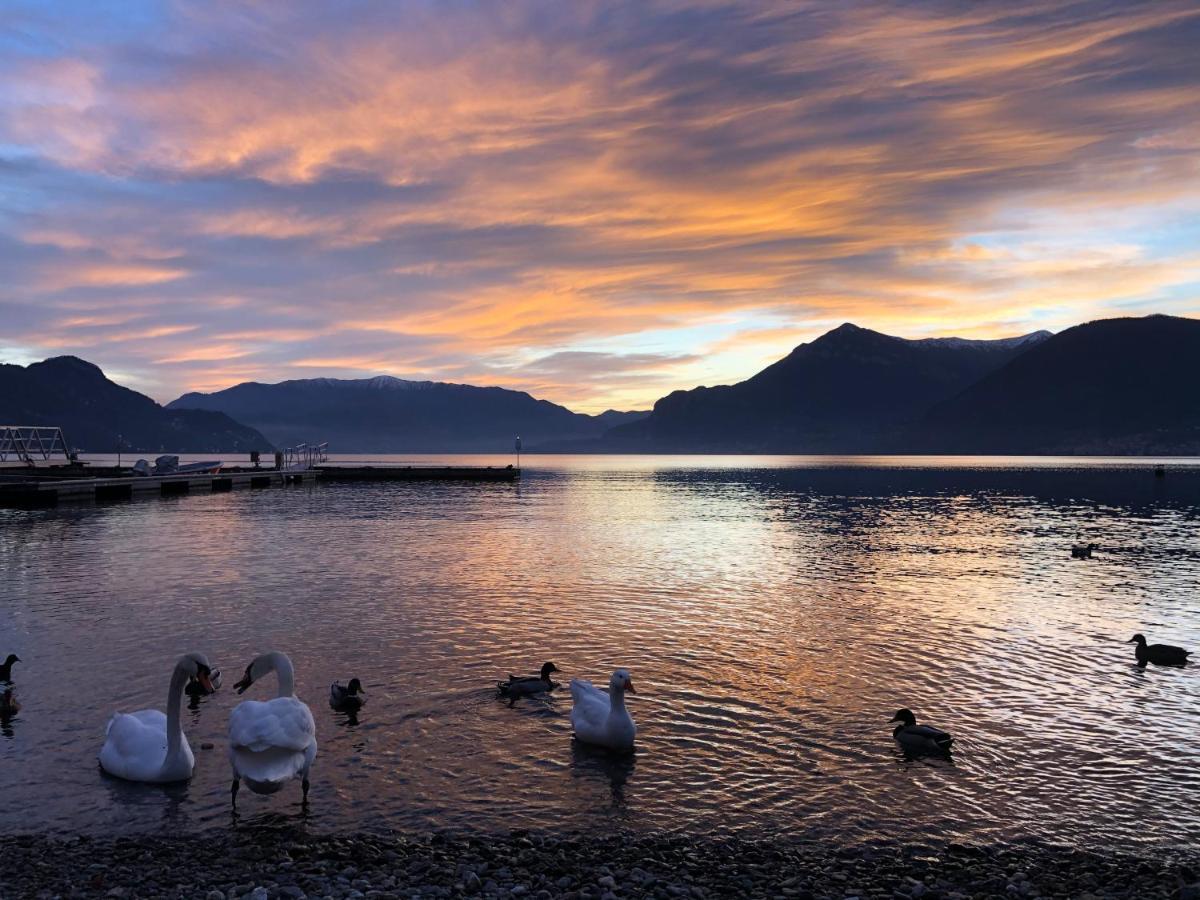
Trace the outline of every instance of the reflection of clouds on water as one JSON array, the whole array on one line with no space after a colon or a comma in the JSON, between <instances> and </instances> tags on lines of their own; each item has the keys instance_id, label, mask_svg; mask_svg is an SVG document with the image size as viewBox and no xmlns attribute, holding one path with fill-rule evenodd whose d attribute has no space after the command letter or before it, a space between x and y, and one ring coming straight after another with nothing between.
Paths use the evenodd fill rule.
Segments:
<instances>
[{"instance_id":1,"label":"reflection of clouds on water","mask_svg":"<svg viewBox=\"0 0 1200 900\"><path fill-rule=\"evenodd\" d=\"M60 832L158 829L166 801L161 791L115 799L93 764L111 710L161 708L169 668L180 653L197 649L235 673L263 649L284 649L296 663L297 695L312 705L321 748L313 769L310 811L323 828L350 829L382 821L404 828L587 827L616 815L639 827L752 830L768 825L865 839L940 826L948 811L965 839L1001 839L1015 832L1058 840L1200 841L1200 818L1188 803L1200 790L1193 740L1200 669L1137 671L1127 639L1137 631L1164 642L1200 648L1200 621L1192 599L1200 563L1193 508L1182 500L1192 476L1170 472L1159 505L1137 503L1140 472L885 466L859 471L771 468L778 460L539 458L516 490L482 485L340 485L23 512L0 535L0 556L12 564L12 595L0 599L39 675L21 686L26 709L0 741L0 769L19 765L23 778L5 796L27 826ZM508 672L532 672L544 659L602 686L616 666L630 667L639 691L629 707L640 729L637 762L572 744L567 689L507 705L494 686ZM174 812L181 827L225 827L230 820L226 723L240 698L224 689L182 716L198 764L186 798ZM896 758L888 717L902 705L959 736L954 764ZM271 797L240 795L242 823L288 823L300 815L299 785ZM328 709L328 685L353 670L367 683L371 701L355 718ZM1085 538L1101 545L1094 561L1071 563L1069 546ZM171 534L170 553L131 553L129 547L158 547ZM1140 735L1132 746L1113 747L1112 733Z\"/></svg>"}]
</instances>

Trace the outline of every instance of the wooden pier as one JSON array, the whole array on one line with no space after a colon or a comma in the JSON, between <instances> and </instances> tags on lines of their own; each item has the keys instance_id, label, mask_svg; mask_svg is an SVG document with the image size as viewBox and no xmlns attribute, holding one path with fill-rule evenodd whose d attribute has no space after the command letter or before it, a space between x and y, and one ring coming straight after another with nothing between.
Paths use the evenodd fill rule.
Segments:
<instances>
[{"instance_id":1,"label":"wooden pier","mask_svg":"<svg viewBox=\"0 0 1200 900\"><path fill-rule=\"evenodd\" d=\"M91 471L78 467L44 468L28 471L17 469L0 469L0 508L25 508L54 506L61 502L116 501L147 497L218 493L236 490L276 487L287 484L323 481L434 481L511 482L520 478L520 470L513 467L363 466L327 466L304 469L247 468L231 467L214 474L202 473L138 476L124 474L113 466Z\"/></svg>"}]
</instances>

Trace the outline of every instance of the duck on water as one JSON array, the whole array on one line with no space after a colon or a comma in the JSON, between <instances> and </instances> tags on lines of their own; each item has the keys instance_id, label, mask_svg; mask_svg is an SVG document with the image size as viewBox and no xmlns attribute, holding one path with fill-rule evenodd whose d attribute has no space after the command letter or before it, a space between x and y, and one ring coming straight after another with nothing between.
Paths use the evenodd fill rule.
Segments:
<instances>
[{"instance_id":1,"label":"duck on water","mask_svg":"<svg viewBox=\"0 0 1200 900\"><path fill-rule=\"evenodd\" d=\"M1149 663L1162 666L1186 666L1191 652L1176 646L1161 644L1148 644L1144 635L1138 633L1126 643L1136 643L1135 656L1139 667L1143 668Z\"/></svg>"},{"instance_id":2,"label":"duck on water","mask_svg":"<svg viewBox=\"0 0 1200 900\"><path fill-rule=\"evenodd\" d=\"M11 670L14 663L22 661L16 654L9 654L3 664L0 664L0 682L11 682Z\"/></svg>"},{"instance_id":3,"label":"duck on water","mask_svg":"<svg viewBox=\"0 0 1200 900\"><path fill-rule=\"evenodd\" d=\"M893 732L893 736L905 751L911 753L949 753L953 742L952 736L946 732L929 725L918 725L912 711L905 707L896 712L890 722L899 723Z\"/></svg>"},{"instance_id":4,"label":"duck on water","mask_svg":"<svg viewBox=\"0 0 1200 900\"><path fill-rule=\"evenodd\" d=\"M510 674L508 680L497 683L497 687L501 695L510 697L510 707L518 697L550 692L560 685L549 678L551 674L560 671L553 662L547 662L542 666L539 675L520 677Z\"/></svg>"}]
</instances>

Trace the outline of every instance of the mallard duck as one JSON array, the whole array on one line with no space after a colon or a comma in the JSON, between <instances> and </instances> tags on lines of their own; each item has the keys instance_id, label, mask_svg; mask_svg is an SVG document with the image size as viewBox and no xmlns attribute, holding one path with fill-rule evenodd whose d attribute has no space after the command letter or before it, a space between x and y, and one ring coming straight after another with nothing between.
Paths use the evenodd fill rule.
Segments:
<instances>
[{"instance_id":1,"label":"mallard duck","mask_svg":"<svg viewBox=\"0 0 1200 900\"><path fill-rule=\"evenodd\" d=\"M11 668L14 663L21 661L19 657L14 654L9 654L3 664L0 664L0 681L5 682L11 682Z\"/></svg>"},{"instance_id":2,"label":"mallard duck","mask_svg":"<svg viewBox=\"0 0 1200 900\"><path fill-rule=\"evenodd\" d=\"M361 694L365 694L359 678L352 678L345 687L338 682L332 684L330 690L330 705L334 710L351 711L359 709L365 702Z\"/></svg>"},{"instance_id":3,"label":"mallard duck","mask_svg":"<svg viewBox=\"0 0 1200 900\"><path fill-rule=\"evenodd\" d=\"M507 681L497 682L497 688L502 695L510 697L512 701L521 696L550 692L559 685L550 678L551 673L561 671L551 662L547 662L542 666L539 675L520 677L510 674Z\"/></svg>"},{"instance_id":4,"label":"mallard duck","mask_svg":"<svg viewBox=\"0 0 1200 900\"><path fill-rule=\"evenodd\" d=\"M908 708L902 708L896 712L891 722L899 723L892 733L894 737L906 751L930 753L935 752L946 753L950 750L953 739L950 734L928 725L917 725L915 715Z\"/></svg>"},{"instance_id":5,"label":"mallard duck","mask_svg":"<svg viewBox=\"0 0 1200 900\"><path fill-rule=\"evenodd\" d=\"M636 734L636 726L625 706L625 692L636 693L628 669L617 669L610 678L610 686L607 694L594 686L591 682L581 679L571 679L570 688L574 704L571 714L571 722L577 739L585 743L597 745L617 752L628 753L633 751Z\"/></svg>"},{"instance_id":6,"label":"mallard duck","mask_svg":"<svg viewBox=\"0 0 1200 900\"><path fill-rule=\"evenodd\" d=\"M1136 643L1135 654L1139 667L1144 667L1149 663L1164 666L1183 666L1187 664L1190 652L1176 646L1160 644L1147 645L1145 636L1139 633L1133 636L1128 643Z\"/></svg>"},{"instance_id":7,"label":"mallard duck","mask_svg":"<svg viewBox=\"0 0 1200 900\"><path fill-rule=\"evenodd\" d=\"M189 677L188 681L185 687L185 693L190 697L196 699L213 693L221 686L221 674L219 670L214 670L210 674L207 687L196 677Z\"/></svg>"},{"instance_id":8,"label":"mallard duck","mask_svg":"<svg viewBox=\"0 0 1200 900\"><path fill-rule=\"evenodd\" d=\"M20 704L15 697L12 689L7 689L0 696L0 718L7 718L16 714L21 708Z\"/></svg>"},{"instance_id":9,"label":"mallard duck","mask_svg":"<svg viewBox=\"0 0 1200 900\"><path fill-rule=\"evenodd\" d=\"M1098 547L1093 542L1085 545L1079 544L1072 546L1071 551L1072 558L1079 559L1091 559L1093 551Z\"/></svg>"}]
</instances>

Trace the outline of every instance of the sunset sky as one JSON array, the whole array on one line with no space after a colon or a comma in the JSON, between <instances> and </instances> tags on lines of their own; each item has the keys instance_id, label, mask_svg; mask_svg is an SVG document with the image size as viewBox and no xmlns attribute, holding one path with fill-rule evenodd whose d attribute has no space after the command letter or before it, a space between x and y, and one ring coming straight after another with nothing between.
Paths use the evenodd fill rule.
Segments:
<instances>
[{"instance_id":1,"label":"sunset sky","mask_svg":"<svg viewBox=\"0 0 1200 900\"><path fill-rule=\"evenodd\" d=\"M644 407L674 388L737 381L844 320L902 336L1006 336L1120 314L1200 314L1200 13L1196 1L1151 3L553 2L236 3L4 2L0 10L0 362L76 353L159 400L248 380L381 375L516 387L581 411Z\"/></svg>"}]
</instances>

